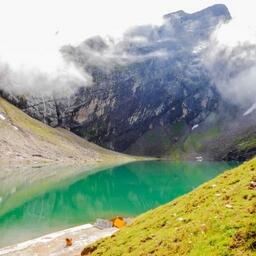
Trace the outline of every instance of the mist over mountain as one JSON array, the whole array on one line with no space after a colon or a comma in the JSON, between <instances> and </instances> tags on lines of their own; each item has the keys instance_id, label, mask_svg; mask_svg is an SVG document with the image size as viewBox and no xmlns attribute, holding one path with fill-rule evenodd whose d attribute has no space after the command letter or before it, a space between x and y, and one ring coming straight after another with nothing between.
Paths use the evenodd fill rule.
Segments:
<instances>
[{"instance_id":1,"label":"mist over mountain","mask_svg":"<svg viewBox=\"0 0 256 256\"><path fill-rule=\"evenodd\" d=\"M183 150L187 140L197 132L208 133L210 126L218 126L218 139L224 134L230 120L236 120L233 124L234 134L246 128L252 124L254 119L251 115L247 116L246 127L242 124L241 117L253 103L254 90L250 90L254 85L255 45L252 41L234 44L231 48L219 41L219 31L233 23L231 16L225 5L218 4L197 12L189 14L183 11L179 11L163 16L163 25L149 25L134 27L125 32L122 38L118 40L114 38L97 36L87 39L78 46L66 45L60 49L64 62L82 72L90 83L80 81L76 82L75 89L66 93L66 86L50 86L55 89L49 94L22 92L8 92L8 88L2 87L4 96L21 108L30 115L53 126L62 126L87 139L107 148L123 152L142 155L164 155L178 148ZM185 151L201 153L204 146L205 140L199 150L189 144ZM240 94L241 83L246 87ZM208 154L213 155L215 146L212 145L213 150ZM58 79L53 82L58 84ZM71 79L72 84L76 81Z\"/></svg>"}]
</instances>

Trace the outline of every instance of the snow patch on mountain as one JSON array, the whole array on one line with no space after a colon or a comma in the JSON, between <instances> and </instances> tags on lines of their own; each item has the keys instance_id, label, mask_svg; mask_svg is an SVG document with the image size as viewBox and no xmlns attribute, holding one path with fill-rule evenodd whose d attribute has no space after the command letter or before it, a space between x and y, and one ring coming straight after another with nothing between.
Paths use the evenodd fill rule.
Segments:
<instances>
[{"instance_id":1,"label":"snow patch on mountain","mask_svg":"<svg viewBox=\"0 0 256 256\"><path fill-rule=\"evenodd\" d=\"M244 112L243 116L246 116L252 113L256 108L256 103L255 103L245 112Z\"/></svg>"}]
</instances>

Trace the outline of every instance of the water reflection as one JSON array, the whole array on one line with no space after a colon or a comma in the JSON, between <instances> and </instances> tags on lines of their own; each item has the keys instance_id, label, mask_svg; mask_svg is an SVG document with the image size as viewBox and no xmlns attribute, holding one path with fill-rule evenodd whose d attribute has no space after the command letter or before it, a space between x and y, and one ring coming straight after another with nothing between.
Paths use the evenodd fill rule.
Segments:
<instances>
[{"instance_id":1,"label":"water reflection","mask_svg":"<svg viewBox=\"0 0 256 256\"><path fill-rule=\"evenodd\" d=\"M165 203L191 190L206 181L216 176L229 166L224 163L173 163L167 162L154 161L150 162L145 162L133 163L90 174L77 181L70 180L70 183L51 190L43 194L30 198L25 202L1 216L0 217L0 232L5 235L0 245L7 245L9 241L16 242L49 232L75 225L93 221L98 217L107 218L117 215L133 216ZM15 241L13 236L15 233Z\"/></svg>"}]
</instances>

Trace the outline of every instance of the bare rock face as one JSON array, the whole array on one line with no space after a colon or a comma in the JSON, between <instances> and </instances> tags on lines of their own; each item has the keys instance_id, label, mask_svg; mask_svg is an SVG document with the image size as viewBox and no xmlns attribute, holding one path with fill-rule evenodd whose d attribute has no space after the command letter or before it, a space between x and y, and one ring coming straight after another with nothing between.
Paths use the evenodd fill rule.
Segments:
<instances>
[{"instance_id":1,"label":"bare rock face","mask_svg":"<svg viewBox=\"0 0 256 256\"><path fill-rule=\"evenodd\" d=\"M84 69L92 76L94 85L88 88L82 87L73 94L63 98L56 96L16 96L7 93L5 96L30 115L52 126L62 126L87 139L107 148L123 152L127 151L137 155L136 149L130 150L132 145L147 132L157 127L168 127L178 122L185 122L187 126L191 128L195 125L202 122L213 112L217 110L221 99L210 79L208 74L200 60L204 45L213 31L220 22L227 22L231 17L225 5L215 5L199 12L188 14L182 11L169 14L164 16L164 23L160 26L143 26L135 28L125 34L124 39L117 43L98 37L92 38L87 40L77 47L64 46L61 50L65 59ZM159 149L146 151L143 154L159 155Z\"/></svg>"},{"instance_id":2,"label":"bare rock face","mask_svg":"<svg viewBox=\"0 0 256 256\"><path fill-rule=\"evenodd\" d=\"M81 89L81 94L86 96L88 103L81 106L73 111L71 130L78 134L106 147L120 151L125 151L128 146L150 129L156 126L168 126L169 124L183 119L190 125L203 121L209 113L215 109L218 103L218 95L212 86L210 86L206 76L185 81L173 74L169 63L159 63L159 61L150 60L148 64L144 63L139 65L146 73L149 65L151 67L149 72L156 73L153 80L138 74L137 67L130 67L131 71L118 71L114 79L104 79L97 84L94 88L90 89L91 95L85 90ZM158 69L161 70L162 75L158 74ZM122 76L126 76L125 81ZM200 83L196 80L200 78ZM160 69L159 65L163 66Z\"/></svg>"}]
</instances>

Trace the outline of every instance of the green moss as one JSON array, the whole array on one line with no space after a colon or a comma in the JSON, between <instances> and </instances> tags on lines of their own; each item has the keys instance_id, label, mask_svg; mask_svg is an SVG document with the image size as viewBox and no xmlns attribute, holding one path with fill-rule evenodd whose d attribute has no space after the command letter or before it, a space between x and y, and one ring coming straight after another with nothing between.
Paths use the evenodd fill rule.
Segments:
<instances>
[{"instance_id":1,"label":"green moss","mask_svg":"<svg viewBox=\"0 0 256 256\"><path fill-rule=\"evenodd\" d=\"M122 229L113 236L105 239L89 247L94 250L91 255L109 255L113 256L118 255L132 255L136 256L143 255L191 255L195 256L214 255L244 255L251 256L256 254L256 250L255 246L256 240L256 190L250 187L251 181L256 181L256 160L254 159L230 171L227 171L223 174L188 194L169 203L163 206L150 211L136 218L132 225Z\"/></svg>"}]
</instances>

